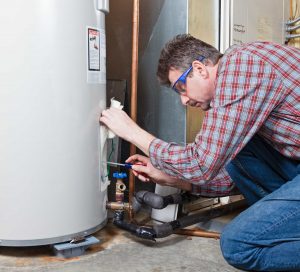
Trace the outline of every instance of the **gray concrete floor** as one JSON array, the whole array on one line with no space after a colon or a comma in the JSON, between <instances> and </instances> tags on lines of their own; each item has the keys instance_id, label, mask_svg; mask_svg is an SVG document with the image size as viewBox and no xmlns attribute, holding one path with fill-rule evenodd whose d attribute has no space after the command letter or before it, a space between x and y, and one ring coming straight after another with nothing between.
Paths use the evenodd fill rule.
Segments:
<instances>
[{"instance_id":1,"label":"gray concrete floor","mask_svg":"<svg viewBox=\"0 0 300 272\"><path fill-rule=\"evenodd\" d=\"M54 256L52 250L47 247L19 248L0 248L0 271L11 272L28 271L32 272L36 271L75 272L88 272L101 271L105 272L116 271L122 271L172 272L180 271L187 272L197 271L214 272L227 272L240 271L228 265L222 256L219 246L219 240L204 238L173 235L155 242L140 240L109 224L104 228L93 235L102 240L100 244L92 246L83 256L67 259L58 258Z\"/></svg>"}]
</instances>

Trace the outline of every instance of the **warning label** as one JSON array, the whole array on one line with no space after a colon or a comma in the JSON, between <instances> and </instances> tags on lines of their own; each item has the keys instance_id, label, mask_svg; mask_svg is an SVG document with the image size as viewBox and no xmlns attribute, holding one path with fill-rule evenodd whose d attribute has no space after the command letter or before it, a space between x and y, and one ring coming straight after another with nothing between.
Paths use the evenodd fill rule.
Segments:
<instances>
[{"instance_id":1,"label":"warning label","mask_svg":"<svg viewBox=\"0 0 300 272\"><path fill-rule=\"evenodd\" d=\"M100 31L97 29L88 28L88 70L91 71L100 71Z\"/></svg>"}]
</instances>

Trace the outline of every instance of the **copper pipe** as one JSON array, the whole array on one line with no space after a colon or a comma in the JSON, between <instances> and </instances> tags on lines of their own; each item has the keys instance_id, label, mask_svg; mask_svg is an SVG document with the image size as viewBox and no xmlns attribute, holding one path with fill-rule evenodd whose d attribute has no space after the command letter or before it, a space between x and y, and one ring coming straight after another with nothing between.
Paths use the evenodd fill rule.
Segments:
<instances>
[{"instance_id":1,"label":"copper pipe","mask_svg":"<svg viewBox=\"0 0 300 272\"><path fill-rule=\"evenodd\" d=\"M174 232L175 234L191 236L194 236L208 238L220 239L220 233L207 231L199 229L179 229Z\"/></svg>"},{"instance_id":2,"label":"copper pipe","mask_svg":"<svg viewBox=\"0 0 300 272\"><path fill-rule=\"evenodd\" d=\"M139 0L133 0L133 14L132 27L133 31L132 36L132 52L131 87L131 108L130 115L133 121L137 122L137 89L138 67L138 47L139 25ZM129 199L130 207L132 202L133 196L135 189L134 176L132 172L130 172L129 179ZM130 155L136 154L136 148L132 143L130 146ZM134 216L132 209L130 209L129 216L130 220L132 220Z\"/></svg>"}]
</instances>

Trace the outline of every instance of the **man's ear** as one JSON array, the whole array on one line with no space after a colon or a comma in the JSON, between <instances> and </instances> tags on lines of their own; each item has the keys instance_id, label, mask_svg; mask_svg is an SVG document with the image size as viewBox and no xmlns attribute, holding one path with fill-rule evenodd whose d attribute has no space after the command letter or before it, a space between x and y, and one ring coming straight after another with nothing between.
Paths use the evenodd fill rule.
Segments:
<instances>
[{"instance_id":1,"label":"man's ear","mask_svg":"<svg viewBox=\"0 0 300 272\"><path fill-rule=\"evenodd\" d=\"M193 69L193 73L198 73L201 77L206 78L209 76L209 72L208 71L207 66L198 60L196 60L192 62Z\"/></svg>"}]
</instances>

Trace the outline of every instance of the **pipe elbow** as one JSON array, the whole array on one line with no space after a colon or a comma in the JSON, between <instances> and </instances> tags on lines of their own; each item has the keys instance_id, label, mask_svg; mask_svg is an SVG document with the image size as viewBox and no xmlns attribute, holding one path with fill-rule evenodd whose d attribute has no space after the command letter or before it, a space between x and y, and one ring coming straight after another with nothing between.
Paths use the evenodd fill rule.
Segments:
<instances>
[{"instance_id":1,"label":"pipe elbow","mask_svg":"<svg viewBox=\"0 0 300 272\"><path fill-rule=\"evenodd\" d=\"M170 204L180 204L182 201L181 195L179 194L170 195L166 196L162 196L151 192L145 191L140 191L135 194L134 203L135 208L140 208L141 204L145 204L150 207L156 209L162 209L169 205Z\"/></svg>"}]
</instances>

